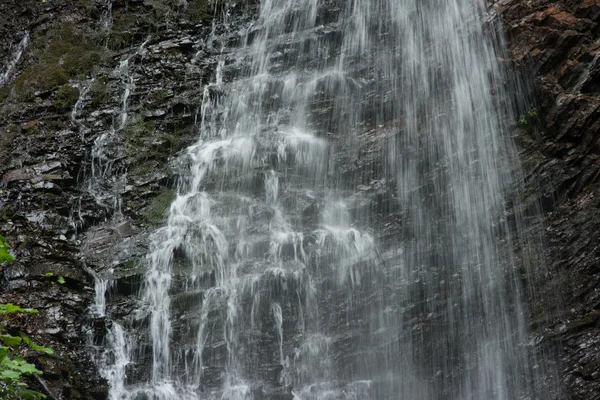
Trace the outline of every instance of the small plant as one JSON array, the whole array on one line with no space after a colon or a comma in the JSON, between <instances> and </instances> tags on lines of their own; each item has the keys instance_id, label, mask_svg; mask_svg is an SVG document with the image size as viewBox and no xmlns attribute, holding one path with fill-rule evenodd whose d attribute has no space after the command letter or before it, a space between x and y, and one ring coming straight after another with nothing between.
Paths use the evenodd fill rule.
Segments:
<instances>
[{"instance_id":1,"label":"small plant","mask_svg":"<svg viewBox=\"0 0 600 400\"><path fill-rule=\"evenodd\" d=\"M10 246L6 243L4 237L0 236L0 264L6 262L14 260L14 256L13 255L9 253Z\"/></svg>"},{"instance_id":2,"label":"small plant","mask_svg":"<svg viewBox=\"0 0 600 400\"><path fill-rule=\"evenodd\" d=\"M532 122L538 119L538 112L537 108L534 107L530 107L528 111L525 113L520 115L518 120L518 124L525 127L525 126L529 126Z\"/></svg>"},{"instance_id":3,"label":"small plant","mask_svg":"<svg viewBox=\"0 0 600 400\"><path fill-rule=\"evenodd\" d=\"M206 19L210 18L211 14L210 12L209 1L205 0L192 0L187 3L187 6L184 10L184 16L188 19L193 22L199 22ZM219 4L216 1L215 4Z\"/></svg>"},{"instance_id":4,"label":"small plant","mask_svg":"<svg viewBox=\"0 0 600 400\"><path fill-rule=\"evenodd\" d=\"M63 284L66 282L63 276L57 276L52 272L48 272L42 275L42 277L43 277L50 280L52 284L55 284L55 282L62 285ZM53 278L57 277L56 278L56 279Z\"/></svg>"},{"instance_id":5,"label":"small plant","mask_svg":"<svg viewBox=\"0 0 600 400\"><path fill-rule=\"evenodd\" d=\"M523 126L527 126L529 123L529 122L526 116L524 114L520 116L518 121L519 125Z\"/></svg>"},{"instance_id":6,"label":"small plant","mask_svg":"<svg viewBox=\"0 0 600 400\"><path fill-rule=\"evenodd\" d=\"M533 107L534 108L529 108L531 109L527 112L527 116L532 119L537 117L538 115L538 113L537 108Z\"/></svg>"},{"instance_id":7,"label":"small plant","mask_svg":"<svg viewBox=\"0 0 600 400\"><path fill-rule=\"evenodd\" d=\"M160 156L165 154L162 151L160 154L152 155L147 152L140 152L141 148L147 149L149 147L149 143L154 137L157 129L154 121L148 121L139 120L135 121L131 121L124 129L124 143L123 147L125 155L133 165L137 164L153 156Z\"/></svg>"},{"instance_id":8,"label":"small plant","mask_svg":"<svg viewBox=\"0 0 600 400\"><path fill-rule=\"evenodd\" d=\"M14 318L20 314L35 314L39 310L32 308L23 308L17 305L10 303L0 303L0 340L2 345L0 347L0 396L4 399L8 400L25 399L45 399L46 395L30 389L22 379L23 376L29 375L42 374L42 372L36 368L34 364L28 362L22 357L29 351L39 351L49 355L53 355L53 349L35 344L24 332L19 332L15 335L6 332L3 325L9 318ZM14 260L14 256L9 251L10 246L6 243L4 238L0 235L0 263L7 262Z\"/></svg>"}]
</instances>

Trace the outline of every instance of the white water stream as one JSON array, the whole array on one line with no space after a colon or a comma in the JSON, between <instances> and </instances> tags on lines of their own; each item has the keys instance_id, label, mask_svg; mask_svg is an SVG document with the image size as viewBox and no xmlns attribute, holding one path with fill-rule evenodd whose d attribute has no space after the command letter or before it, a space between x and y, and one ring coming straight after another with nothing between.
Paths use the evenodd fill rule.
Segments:
<instances>
[{"instance_id":1,"label":"white water stream","mask_svg":"<svg viewBox=\"0 0 600 400\"><path fill-rule=\"evenodd\" d=\"M14 51L9 61L3 71L1 71L0 78L0 87L4 86L12 77L17 66L17 65L29 43L30 37L29 33L30 32L26 31L23 36L21 40Z\"/></svg>"},{"instance_id":2,"label":"white water stream","mask_svg":"<svg viewBox=\"0 0 600 400\"><path fill-rule=\"evenodd\" d=\"M505 198L518 188L520 172L506 122L511 106L503 108L496 101L504 93L498 61L503 43L481 24L485 3L474 0L348 0L337 18L324 27L317 24L326 4L316 0L262 0L258 19L245 48L223 50L213 83L203 88L199 139L181 158L187 166L165 225L151 235L141 300L150 314L147 326L126 332L117 324L110 337L114 362L110 371L111 399L304 399L506 399L543 398L544 363L528 347L527 313L517 271L522 254L515 253L516 243L506 218ZM229 52L250 66L233 78L224 72ZM127 380L124 374L128 363L148 366L147 377ZM385 187L387 211L376 201L375 184ZM150 350L133 352L127 338L137 337ZM127 122L128 88L126 84L120 128Z\"/></svg>"}]
</instances>

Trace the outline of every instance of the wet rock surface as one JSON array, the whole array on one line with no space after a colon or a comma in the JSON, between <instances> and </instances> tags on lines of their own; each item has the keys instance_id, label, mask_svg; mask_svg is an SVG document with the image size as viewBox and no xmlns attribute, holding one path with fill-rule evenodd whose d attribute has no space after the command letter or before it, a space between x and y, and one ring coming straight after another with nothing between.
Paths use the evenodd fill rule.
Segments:
<instances>
[{"instance_id":1,"label":"wet rock surface","mask_svg":"<svg viewBox=\"0 0 600 400\"><path fill-rule=\"evenodd\" d=\"M203 85L213 80L221 42L233 45L241 40L240 30L252 19L257 5L239 5L228 25L217 25L213 34L210 19L193 19L175 5L164 6L154 1L120 1L112 3L112 28L108 40L110 51L94 70L67 81L79 89L81 103L57 108L58 86L37 92L32 98L2 98L0 136L0 225L18 260L2 267L0 300L40 309L39 315L14 323L39 343L54 346L57 356L35 359L55 397L67 399L107 398L107 387L91 360L94 346L102 346L108 322L88 310L94 300L94 276L102 275L113 283L106 296L111 315L116 321L146 327L149 318L138 298L149 234L163 222L180 169L175 156L195 140ZM547 281L532 312L535 330L549 347L560 344L561 372L568 398L588 399L600 396L600 258L597 246L600 241L600 156L597 140L600 130L600 48L597 43L600 3L594 0L536 1L525 2L505 0L495 3L505 22L510 54L508 59L521 75L528 97L521 101L520 119L514 122L516 139L522 146L530 194L520 199L526 209L539 200L547 217L545 234ZM104 2L91 2L89 8L80 8L67 1L16 1L0 4L0 15L8 15L0 27L0 64L7 65L24 32L29 31L33 40L57 20L100 29L107 10ZM352 212L357 216L374 209L381 242L394 242L402 216L390 203L384 178L373 172L381 170L382 137L388 127L374 127L360 136L361 154L339 162L349 180L360 182L366 199L356 203ZM278 347L273 318L260 322L270 334L246 333L244 341L258 343L256 376L271 376L264 387L253 388L256 398L290 398L290 388L279 387L280 367L276 362ZM204 294L177 293L180 282L173 283L174 312L180 319L175 328L182 341L197 334L179 328L186 320L199 318L188 310ZM220 366L227 352L221 339L211 336L205 356L214 362L206 368L206 389L220 385ZM339 27L332 23L341 8L334 2L318 11L319 27L311 35L339 35ZM306 198L300 205L304 226L315 226L316 201ZM352 347L351 335L336 341L339 368ZM248 66L232 57L223 66L223 80ZM150 372L141 364L128 371L130 379L144 378ZM96 168L103 180L95 196L88 189ZM311 106L314 114L328 115L332 105L322 102ZM15 71L15 79L33 59L27 52ZM107 137L101 156L91 152L101 136ZM147 358L151 359L149 337L139 337ZM131 85L127 111L122 110L125 87ZM286 47L282 45L280 68L286 68ZM426 326L427 321L414 312L415 325ZM124 59L128 61L127 76L118 70ZM207 315L210 324L219 324L219 315ZM48 273L65 278L65 284L58 284ZM346 144L334 136L330 140L341 148ZM397 256L388 252L380 255L383 261ZM555 305L557 290L563 303ZM119 127L125 111L126 123ZM363 297L369 299L367 285Z\"/></svg>"},{"instance_id":2,"label":"wet rock surface","mask_svg":"<svg viewBox=\"0 0 600 400\"><path fill-rule=\"evenodd\" d=\"M14 71L1 88L0 165L0 232L12 246L16 261L1 267L0 301L38 308L41 312L33 317L11 321L7 329L24 331L39 343L54 348L55 356L37 356L33 361L42 372L46 387L33 380L30 384L51 398L74 399L107 398L107 384L92 361L95 346L104 346L106 331L105 319L94 317L89 307L94 303L94 280L100 274L114 280L114 296L136 296L140 286L137 259L145 255L147 234L163 221L171 200L170 189L176 179L172 157L196 139L195 120L200 104L198 88L212 77L215 62L205 43L211 29L210 18L188 14L175 2L164 7L160 2L116 1L112 4L112 28L106 29L107 1L78 2L49 0L8 2L1 4L3 38L0 45L0 60L3 67L9 64L25 31L29 32L32 44L25 50ZM26 96L21 90L19 80L32 67L45 68L44 61L53 62L52 32L68 29L75 31L86 40L99 41L107 47L100 61L92 68L78 71L56 81L30 80L44 88ZM136 305L125 299L115 303L113 315L117 318L129 315ZM63 86L77 88L75 98L63 100ZM127 84L131 92L130 109L124 110L123 99ZM96 140L109 136L99 155L94 153ZM67 59L78 49L74 47L60 50ZM124 60L129 61L128 76L119 70ZM124 111L129 113L128 123L120 126ZM144 52L138 51L145 40L147 44ZM122 200L117 206L112 201L117 197ZM121 215L115 223L114 213ZM65 283L56 282L61 276Z\"/></svg>"},{"instance_id":3,"label":"wet rock surface","mask_svg":"<svg viewBox=\"0 0 600 400\"><path fill-rule=\"evenodd\" d=\"M523 146L523 158L532 197L523 201L539 200L546 214L544 243L547 274L547 282L540 294L540 301L533 311L533 320L549 316L555 324L540 324L539 329L551 341L560 343L562 377L568 399L594 399L600 396L600 327L598 323L600 266L597 247L599 238L598 199L600 188L598 177L600 172L598 139L600 134L600 97L598 57L600 49L597 40L600 17L600 2L593 0L567 0L563 1L502 1L497 3L505 23L511 61L522 75L530 91L530 97L523 102L522 115L515 137ZM559 307L551 304L559 298Z\"/></svg>"}]
</instances>

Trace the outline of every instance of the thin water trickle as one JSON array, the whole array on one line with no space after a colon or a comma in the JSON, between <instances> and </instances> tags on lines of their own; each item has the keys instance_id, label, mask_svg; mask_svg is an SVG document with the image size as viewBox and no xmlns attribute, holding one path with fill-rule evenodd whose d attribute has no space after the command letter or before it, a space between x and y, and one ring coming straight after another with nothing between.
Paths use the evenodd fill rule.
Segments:
<instances>
[{"instance_id":1,"label":"thin water trickle","mask_svg":"<svg viewBox=\"0 0 600 400\"><path fill-rule=\"evenodd\" d=\"M133 54L121 61L113 73L121 81L122 89L118 122L96 137L91 150L91 173L87 183L87 190L95 199L97 204L109 211L112 218L117 221L122 217L122 202L121 193L124 189L126 184L126 174L114 166L123 151L119 149L122 143L122 132L127 126L129 119L129 99L135 87L135 77L131 71L135 58L139 56L143 57L145 53L145 48L152 37L148 37L137 49ZM75 117L80 107L76 102L72 113ZM84 89L87 93L92 82ZM85 96L83 89L79 96Z\"/></svg>"},{"instance_id":2,"label":"thin water trickle","mask_svg":"<svg viewBox=\"0 0 600 400\"><path fill-rule=\"evenodd\" d=\"M13 53L11 58L4 69L4 72L0 76L0 87L5 85L11 79L18 64L23 54L29 43L30 37L29 32L25 30L23 37L17 46Z\"/></svg>"},{"instance_id":3,"label":"thin water trickle","mask_svg":"<svg viewBox=\"0 0 600 400\"><path fill-rule=\"evenodd\" d=\"M318 13L331 5L318 0L263 0L246 48L221 50L214 82L203 88L198 142L188 148L180 161L190 169L183 175L165 225L151 235L141 299L150 314L147 326L121 334L147 339L149 351L118 358L141 366L149 359L148 373L125 384L120 379L111 384L111 398L141 400L290 398L305 400L346 399L519 399L547 397L542 378L550 372L527 344L529 337L514 234L504 216L505 200L520 185L518 163L506 124L512 108L503 106L502 72L497 60L502 50L502 40L482 28L483 5L480 1L348 0L339 13ZM122 98L121 127L126 124L129 83ZM231 66L245 61L249 67L240 73ZM217 42L215 20L208 47ZM114 343L124 343L115 330ZM526 234L516 223L517 235Z\"/></svg>"},{"instance_id":4,"label":"thin water trickle","mask_svg":"<svg viewBox=\"0 0 600 400\"><path fill-rule=\"evenodd\" d=\"M78 83L75 87L79 88L79 94L78 98L71 111L70 117L72 122L78 127L82 139L89 130L89 129L84 122L79 119L79 115L84 107L84 102L87 96L89 91L93 84L95 80L94 78L86 80L88 81Z\"/></svg>"},{"instance_id":5,"label":"thin water trickle","mask_svg":"<svg viewBox=\"0 0 600 400\"><path fill-rule=\"evenodd\" d=\"M131 362L131 355L134 349L134 345L127 333L120 324L111 320L106 328L106 334L103 343L99 346L94 343L95 340L93 330L89 330L87 340L89 349L92 349L92 357L97 366L102 377L106 379L111 389L109 395L109 400L122 400L120 394L124 391L126 375L126 368ZM94 277L94 303L90 310L90 316L97 321L109 321L106 311L106 300L111 288L114 284L113 269L110 268L101 275L90 269L90 271Z\"/></svg>"},{"instance_id":6,"label":"thin water trickle","mask_svg":"<svg viewBox=\"0 0 600 400\"><path fill-rule=\"evenodd\" d=\"M100 20L103 28L107 30L111 28L113 23L112 13L113 1L115 0L97 0L97 6L100 12Z\"/></svg>"},{"instance_id":7,"label":"thin water trickle","mask_svg":"<svg viewBox=\"0 0 600 400\"><path fill-rule=\"evenodd\" d=\"M118 119L109 129L101 133L94 141L91 151L91 172L85 184L85 189L107 213L110 226L115 227L123 220L121 194L125 187L127 181L125 172L115 166L121 153L122 134L128 123L129 98L135 87L135 78L131 70L137 56L144 57L146 44L150 41L150 37L137 48L133 54L121 61L113 73L121 82L122 90L120 109L116 112ZM94 273L94 287L95 291L94 302L90 310L91 319L106 321L106 336L101 348L94 344L93 330L88 338L88 344L92 351L92 355L101 375L106 379L110 387L109 400L120 400L124 398L127 367L131 364L136 346L132 340L133 336L115 321L111 320L111 316L107 311L106 302L110 295L110 291L115 283L114 270L112 266L99 273ZM79 118L86 96L94 80L92 79L80 85L80 96L71 113L72 120L80 129L82 136L90 130ZM80 221L80 213L74 210L72 219L75 226L79 224L75 217L75 213ZM109 11L112 2L107 0Z\"/></svg>"}]
</instances>

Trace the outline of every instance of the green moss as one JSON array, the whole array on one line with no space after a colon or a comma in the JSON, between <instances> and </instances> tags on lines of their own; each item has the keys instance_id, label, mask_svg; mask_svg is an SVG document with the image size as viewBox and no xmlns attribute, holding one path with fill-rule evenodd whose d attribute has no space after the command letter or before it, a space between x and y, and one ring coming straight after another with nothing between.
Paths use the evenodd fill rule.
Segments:
<instances>
[{"instance_id":1,"label":"green moss","mask_svg":"<svg viewBox=\"0 0 600 400\"><path fill-rule=\"evenodd\" d=\"M98 65L102 60L102 51L90 51L83 47L74 47L64 56L63 63L65 70L70 77L80 76L84 76L91 72L97 64Z\"/></svg>"},{"instance_id":2,"label":"green moss","mask_svg":"<svg viewBox=\"0 0 600 400\"><path fill-rule=\"evenodd\" d=\"M12 124L6 127L5 127L0 130L0 149L3 148L8 147L11 142L19 135L22 133L22 126L18 124Z\"/></svg>"},{"instance_id":3,"label":"green moss","mask_svg":"<svg viewBox=\"0 0 600 400\"><path fill-rule=\"evenodd\" d=\"M148 121L138 120L130 123L124 130L124 152L128 161L130 175L136 177L141 177L146 175L148 171L155 171L159 170L168 173L169 168L167 164L170 155L174 154L182 148L182 136L189 130L180 128L178 124L174 124L168 133L158 129L154 121Z\"/></svg>"},{"instance_id":4,"label":"green moss","mask_svg":"<svg viewBox=\"0 0 600 400\"><path fill-rule=\"evenodd\" d=\"M45 13L41 15L32 25L37 26L39 26L45 23L50 21L52 19L52 15L48 13Z\"/></svg>"},{"instance_id":5,"label":"green moss","mask_svg":"<svg viewBox=\"0 0 600 400\"><path fill-rule=\"evenodd\" d=\"M209 10L209 5L208 0L190 0L187 7L183 15L193 22L199 22L203 20L209 19L211 16Z\"/></svg>"},{"instance_id":6,"label":"green moss","mask_svg":"<svg viewBox=\"0 0 600 400\"><path fill-rule=\"evenodd\" d=\"M129 16L125 13L117 13L113 15L113 23L107 38L107 45L109 49L117 51L126 48L132 43L133 35L133 31L136 25L136 18L133 16Z\"/></svg>"},{"instance_id":7,"label":"green moss","mask_svg":"<svg viewBox=\"0 0 600 400\"><path fill-rule=\"evenodd\" d=\"M54 103L57 110L63 112L70 110L77 101L80 93L78 88L65 84L60 87L56 96L55 103Z\"/></svg>"},{"instance_id":8,"label":"green moss","mask_svg":"<svg viewBox=\"0 0 600 400\"><path fill-rule=\"evenodd\" d=\"M33 38L32 45L30 50L34 60L14 82L12 86L4 95L9 92L19 99L27 100L37 91L48 91L65 84L72 78L84 76L92 72L95 66L102 62L106 56L106 51L93 41L94 33L78 29L69 21L51 26L47 31L40 33Z\"/></svg>"},{"instance_id":9,"label":"green moss","mask_svg":"<svg viewBox=\"0 0 600 400\"><path fill-rule=\"evenodd\" d=\"M143 161L136 163L134 163L128 171L130 176L134 178L141 178L148 175L150 173L154 173L157 169L157 163L151 160ZM137 202L132 202L132 206L129 207L135 209L137 205Z\"/></svg>"},{"instance_id":10,"label":"green moss","mask_svg":"<svg viewBox=\"0 0 600 400\"><path fill-rule=\"evenodd\" d=\"M161 135L160 139L161 145L166 151L167 149L167 153L172 154L176 152L179 147L180 139L180 137L174 134L170 134L164 133L166 134Z\"/></svg>"},{"instance_id":11,"label":"green moss","mask_svg":"<svg viewBox=\"0 0 600 400\"><path fill-rule=\"evenodd\" d=\"M69 23L64 23L48 33L48 43L40 58L43 64L49 64L57 63L62 67L69 77L81 76L90 73L97 64L106 56L106 52L94 42L94 33L77 30L73 24Z\"/></svg>"},{"instance_id":12,"label":"green moss","mask_svg":"<svg viewBox=\"0 0 600 400\"><path fill-rule=\"evenodd\" d=\"M0 220L6 222L7 222L12 218L15 213L14 205L9 204L5 204L0 210Z\"/></svg>"},{"instance_id":13,"label":"green moss","mask_svg":"<svg viewBox=\"0 0 600 400\"><path fill-rule=\"evenodd\" d=\"M152 121L147 121L139 120L131 123L126 126L124 132L124 151L131 164L137 164L147 159L151 156L149 151L150 147L150 143L154 138L156 130L156 124Z\"/></svg>"},{"instance_id":14,"label":"green moss","mask_svg":"<svg viewBox=\"0 0 600 400\"><path fill-rule=\"evenodd\" d=\"M4 102L10 95L11 93L11 87L9 86L4 86L0 88L0 103Z\"/></svg>"},{"instance_id":15,"label":"green moss","mask_svg":"<svg viewBox=\"0 0 600 400\"><path fill-rule=\"evenodd\" d=\"M118 51L128 47L134 44L134 41L138 46L140 44L139 40L151 34L155 33L159 24L163 22L165 17L169 12L165 10L158 10L151 4L144 2L144 8L133 4L128 4L128 7L115 9L112 16L113 16L112 26L106 38L106 44L109 49Z\"/></svg>"},{"instance_id":16,"label":"green moss","mask_svg":"<svg viewBox=\"0 0 600 400\"><path fill-rule=\"evenodd\" d=\"M63 116L59 115L50 115L43 118L42 118L44 126L48 131L52 132L64 129L66 126Z\"/></svg>"},{"instance_id":17,"label":"green moss","mask_svg":"<svg viewBox=\"0 0 600 400\"><path fill-rule=\"evenodd\" d=\"M167 90L163 89L159 89L153 91L148 94L147 99L149 102L154 104L156 103L161 104L161 105L165 103L169 96L169 92Z\"/></svg>"},{"instance_id":18,"label":"green moss","mask_svg":"<svg viewBox=\"0 0 600 400\"><path fill-rule=\"evenodd\" d=\"M165 220L167 211L173 201L176 197L176 193L172 190L166 189L159 193L150 203L143 211L143 215L146 221L151 224L156 225L161 224Z\"/></svg>"},{"instance_id":19,"label":"green moss","mask_svg":"<svg viewBox=\"0 0 600 400\"><path fill-rule=\"evenodd\" d=\"M135 268L136 260L133 258L132 258L128 260L122 265L123 269L128 270L132 270Z\"/></svg>"},{"instance_id":20,"label":"green moss","mask_svg":"<svg viewBox=\"0 0 600 400\"><path fill-rule=\"evenodd\" d=\"M90 88L90 94L92 106L96 108L100 107L106 104L110 98L109 90L108 89L108 85L105 79L100 79L93 82Z\"/></svg>"},{"instance_id":21,"label":"green moss","mask_svg":"<svg viewBox=\"0 0 600 400\"><path fill-rule=\"evenodd\" d=\"M39 133L40 129L41 121L37 120L34 120L22 125L21 130L24 134L30 135L34 135L38 133Z\"/></svg>"},{"instance_id":22,"label":"green moss","mask_svg":"<svg viewBox=\"0 0 600 400\"><path fill-rule=\"evenodd\" d=\"M62 66L54 63L50 64L37 64L28 68L15 80L13 93L24 100L30 99L33 96L34 92L39 90L46 91L67 83L69 78Z\"/></svg>"},{"instance_id":23,"label":"green moss","mask_svg":"<svg viewBox=\"0 0 600 400\"><path fill-rule=\"evenodd\" d=\"M92 5L92 1L90 0L75 0L73 1L76 6L79 7L87 9L91 7Z\"/></svg>"}]
</instances>

